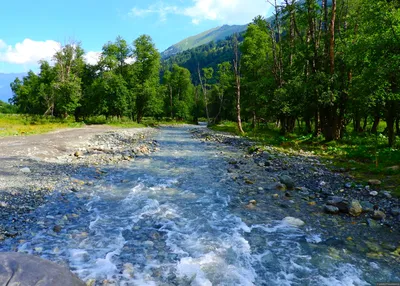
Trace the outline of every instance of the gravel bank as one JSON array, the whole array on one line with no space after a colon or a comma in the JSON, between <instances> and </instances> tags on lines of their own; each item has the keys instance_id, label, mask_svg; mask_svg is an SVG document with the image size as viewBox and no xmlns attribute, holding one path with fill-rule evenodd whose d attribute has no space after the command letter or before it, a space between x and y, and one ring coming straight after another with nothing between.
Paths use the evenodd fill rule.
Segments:
<instances>
[{"instance_id":1,"label":"gravel bank","mask_svg":"<svg viewBox=\"0 0 400 286\"><path fill-rule=\"evenodd\" d=\"M196 129L192 131L194 137L210 144L217 142L237 150L236 155L230 157L227 172L227 179L235 181L238 187L238 194L231 202L231 208L239 214L249 226L258 223L262 224L266 215L278 219L289 216L298 218L305 222L310 233L317 232L323 235L315 238L317 245L321 243L346 251L361 253L369 258L384 259L391 263L400 261L399 257L400 251L399 239L400 235L400 203L399 198L394 197L387 191L380 189L379 182L355 182L351 176L343 170L332 170L329 166L329 162L323 162L310 153L293 151L288 153L283 153L270 146L258 148L252 142L237 136L213 131L206 129Z\"/></svg>"},{"instance_id":2,"label":"gravel bank","mask_svg":"<svg viewBox=\"0 0 400 286\"><path fill-rule=\"evenodd\" d=\"M64 130L42 135L0 138L0 241L10 237L14 237L30 223L29 213L46 202L48 196L55 191L62 193L78 192L82 186L94 183L92 182L85 182L80 179L82 173L91 173L93 178L100 177L103 171L102 167L113 165L123 165L135 160L136 156L145 156L157 149L157 143L150 138L157 130L152 128L118 129L107 127L87 127L85 128Z\"/></svg>"}]
</instances>

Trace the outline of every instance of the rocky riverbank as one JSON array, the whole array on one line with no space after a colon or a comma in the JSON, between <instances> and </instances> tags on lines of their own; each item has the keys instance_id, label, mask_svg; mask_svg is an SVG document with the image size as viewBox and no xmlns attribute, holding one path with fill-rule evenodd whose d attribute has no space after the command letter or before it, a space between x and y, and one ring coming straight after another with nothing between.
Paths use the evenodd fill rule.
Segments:
<instances>
[{"instance_id":1,"label":"rocky riverbank","mask_svg":"<svg viewBox=\"0 0 400 286\"><path fill-rule=\"evenodd\" d=\"M351 253L374 259L384 260L391 264L399 262L400 246L399 242L400 234L400 203L399 198L393 196L388 192L380 188L380 181L357 182L343 169L333 170L329 166L329 162L324 162L310 153L293 151L287 153L283 153L270 146L257 147L254 143L240 137L212 131L207 129L196 129L192 131L193 136L211 144L220 143L234 150L241 150L231 157L227 171L227 179L235 181L238 187L238 194L236 198L232 198L231 207L249 225L262 224L265 217L270 216L274 217L278 220L288 216L297 218L303 221L309 234L308 242L315 243L317 248L319 244L332 246L332 256L338 257ZM314 232L323 233L313 237Z\"/></svg>"},{"instance_id":2,"label":"rocky riverbank","mask_svg":"<svg viewBox=\"0 0 400 286\"><path fill-rule=\"evenodd\" d=\"M102 130L98 129L72 130L65 133L56 133L15 139L5 138L1 143L7 140L7 144L0 152L1 163L0 170L0 241L12 237L19 235L22 229L26 229L31 222L29 214L47 201L50 194L54 192L65 194L78 192L84 187L93 185L96 179L100 179L107 166L118 166L129 164L139 156L145 156L157 150L157 142L151 139L157 130L152 128L132 129L110 129ZM91 178L90 180L82 180L82 177Z\"/></svg>"}]
</instances>

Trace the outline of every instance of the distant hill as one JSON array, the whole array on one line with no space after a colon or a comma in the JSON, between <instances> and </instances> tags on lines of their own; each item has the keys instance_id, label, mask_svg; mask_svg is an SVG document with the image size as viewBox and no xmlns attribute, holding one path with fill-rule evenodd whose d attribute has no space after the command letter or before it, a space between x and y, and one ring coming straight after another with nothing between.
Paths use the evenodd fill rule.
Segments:
<instances>
[{"instance_id":1,"label":"distant hill","mask_svg":"<svg viewBox=\"0 0 400 286\"><path fill-rule=\"evenodd\" d=\"M10 74L4 73L0 73L0 100L6 102L12 97L12 92L10 87L10 83L11 83L18 77L22 79L26 74L24 73L8 73Z\"/></svg>"},{"instance_id":2,"label":"distant hill","mask_svg":"<svg viewBox=\"0 0 400 286\"><path fill-rule=\"evenodd\" d=\"M240 33L246 30L248 25L224 25L204 32L195 36L190 37L185 39L178 43L168 48L168 49L161 53L162 58L166 59L181 52L201 46L207 44L211 42L217 42L223 40L232 35L236 33Z\"/></svg>"},{"instance_id":3,"label":"distant hill","mask_svg":"<svg viewBox=\"0 0 400 286\"><path fill-rule=\"evenodd\" d=\"M168 58L163 60L162 63L163 71L168 70L172 68L173 64L176 64L180 66L188 69L191 73L193 82L197 85L199 80L197 73L198 65L200 68L211 67L216 71L218 64L227 61L232 63L234 56L233 35L229 35L225 40L221 40L217 42L212 41L208 43L179 53L171 56ZM243 37L245 32L244 31L238 34L238 41L241 42L243 41Z\"/></svg>"}]
</instances>

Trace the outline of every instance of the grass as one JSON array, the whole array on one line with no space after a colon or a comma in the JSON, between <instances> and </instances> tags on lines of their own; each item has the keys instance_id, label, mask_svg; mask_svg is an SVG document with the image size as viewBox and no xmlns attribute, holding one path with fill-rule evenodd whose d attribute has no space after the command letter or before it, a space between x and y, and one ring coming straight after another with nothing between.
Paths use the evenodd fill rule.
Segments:
<instances>
[{"instance_id":1,"label":"grass","mask_svg":"<svg viewBox=\"0 0 400 286\"><path fill-rule=\"evenodd\" d=\"M11 114L0 114L0 137L9 136L16 136L37 134L41 134L49 132L57 129L66 128L81 127L83 123L76 123L75 121L67 120L63 120L49 117L37 116L30 116Z\"/></svg>"},{"instance_id":2,"label":"grass","mask_svg":"<svg viewBox=\"0 0 400 286\"><path fill-rule=\"evenodd\" d=\"M144 118L140 124L135 121L133 121L126 117L120 118L107 118L104 116L94 116L87 118L81 122L75 122L74 118L70 117L67 119L61 119L52 117L38 116L32 116L16 114L0 114L0 137L11 136L21 136L45 133L59 129L68 128L75 128L87 125L107 125L120 128L132 128L153 127L163 125L172 125L187 124L187 122L170 120L169 118L157 119L148 117Z\"/></svg>"},{"instance_id":3,"label":"grass","mask_svg":"<svg viewBox=\"0 0 400 286\"><path fill-rule=\"evenodd\" d=\"M357 134L349 128L342 140L329 142L325 142L322 137L316 138L311 135L305 135L298 131L294 133L282 136L274 125L269 124L253 130L249 124L244 123L245 137L255 141L262 147L264 145L272 145L282 152L291 153L297 153L302 150L308 152L332 163L332 167L343 168L348 171L353 175L356 181L364 184L370 179L378 179L383 182L382 189L389 190L400 197L400 170L391 170L390 167L396 166L400 165L400 139L394 148L387 148L387 138L379 132L377 135L367 133ZM223 122L210 128L214 130L238 134L236 123L230 122ZM386 125L382 123L378 129L381 133Z\"/></svg>"}]
</instances>

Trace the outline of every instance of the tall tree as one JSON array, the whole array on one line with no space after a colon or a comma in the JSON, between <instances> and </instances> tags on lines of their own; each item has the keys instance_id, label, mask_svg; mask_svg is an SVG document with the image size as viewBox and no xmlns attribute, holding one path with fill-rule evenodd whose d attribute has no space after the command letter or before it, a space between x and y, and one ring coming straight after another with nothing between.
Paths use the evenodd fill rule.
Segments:
<instances>
[{"instance_id":1,"label":"tall tree","mask_svg":"<svg viewBox=\"0 0 400 286\"><path fill-rule=\"evenodd\" d=\"M133 73L135 82L134 91L136 106L136 112L137 122L141 122L146 113L162 113L162 98L157 93L159 82L160 59L160 55L154 45L150 36L146 35L143 35L134 41L133 57L135 58L135 62L133 66Z\"/></svg>"}]
</instances>

